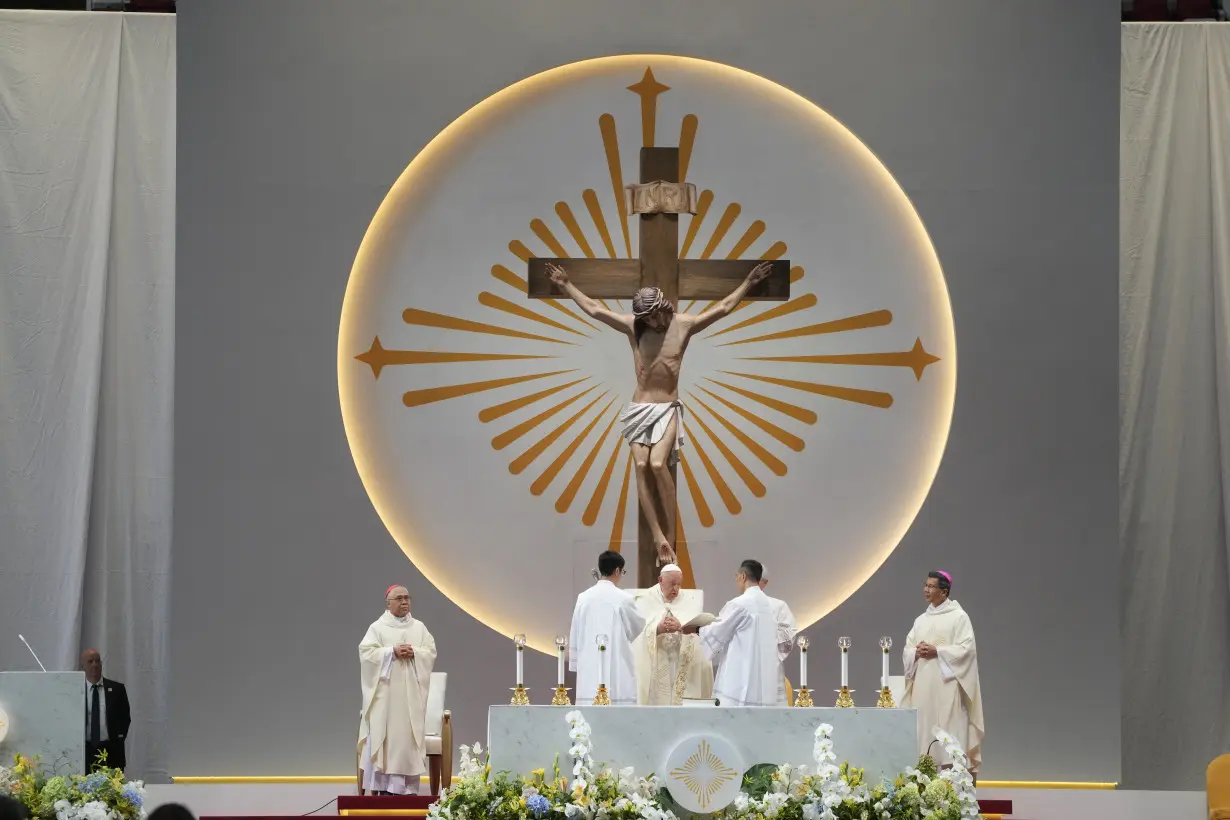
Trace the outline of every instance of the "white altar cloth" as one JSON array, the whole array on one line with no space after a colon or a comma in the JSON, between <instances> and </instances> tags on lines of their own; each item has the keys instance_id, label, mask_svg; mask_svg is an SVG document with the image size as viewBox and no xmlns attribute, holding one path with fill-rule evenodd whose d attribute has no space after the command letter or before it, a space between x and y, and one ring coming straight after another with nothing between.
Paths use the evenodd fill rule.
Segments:
<instances>
[{"instance_id":1,"label":"white altar cloth","mask_svg":"<svg viewBox=\"0 0 1230 820\"><path fill-rule=\"evenodd\" d=\"M666 757L683 739L707 735L725 738L740 752L747 768L758 763L813 765L814 731L823 722L833 726L834 751L838 759L866 769L866 775L874 781L895 776L918 761L916 710L865 708L686 708L666 706L577 706L592 728L593 760L618 767L633 766L638 775L664 772ZM569 727L564 717L571 708L544 706L500 706L489 707L488 744L493 770L525 773L544 766L549 770L558 752L562 770L571 771Z\"/></svg>"}]
</instances>

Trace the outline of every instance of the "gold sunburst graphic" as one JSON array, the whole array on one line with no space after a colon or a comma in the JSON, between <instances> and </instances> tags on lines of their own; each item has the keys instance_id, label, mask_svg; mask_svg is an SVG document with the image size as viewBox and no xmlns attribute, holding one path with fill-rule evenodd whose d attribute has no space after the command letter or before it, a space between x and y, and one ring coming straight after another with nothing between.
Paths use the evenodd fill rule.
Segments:
<instances>
[{"instance_id":1,"label":"gold sunburst graphic","mask_svg":"<svg viewBox=\"0 0 1230 820\"><path fill-rule=\"evenodd\" d=\"M686 760L683 765L670 771L669 777L682 783L696 798L702 810L708 807L714 795L720 791L725 784L739 777L739 772L725 764L712 750L707 740L702 740L695 751Z\"/></svg>"},{"instance_id":2,"label":"gold sunburst graphic","mask_svg":"<svg viewBox=\"0 0 1230 820\"><path fill-rule=\"evenodd\" d=\"M492 353L387 348L377 334L369 348L354 356L378 380L386 367L442 363L458 374L444 384L405 392L401 401L409 409L479 394L493 397L478 413L478 422L491 428L490 447L507 455L510 474L531 476L530 495L551 501L557 514L578 516L585 527L595 527L604 509L611 510L610 549L636 537L636 514L626 515L632 478L630 453L615 424L627 397L586 366L585 349L603 332L570 304L552 298L529 303L529 278L514 271L536 258L598 259L595 249L634 265L617 124L612 114L601 115L597 130L610 178L607 205L593 188L581 191L577 208L565 200L554 206L556 228L539 216L527 221L528 235L510 239L509 259L492 263L490 285L474 295L488 321L477 321L409 306L401 314L406 326L490 339ZM688 442L678 465L696 516L677 515L676 551L686 587L695 584L684 525L711 528L721 515L736 516L788 474L788 461L806 449L805 429L818 423L820 401L830 399L883 411L893 407L892 393L799 377L798 365L908 368L919 382L928 366L938 361L917 337L910 350L858 353L826 353L823 343L827 336L890 326L894 314L887 308L851 316L826 315L801 263L790 266L791 299L771 305L750 301L740 303L727 323L693 341L692 346L708 345L724 364L706 371L691 364L683 370L684 431ZM732 234L743 207L705 188L679 247L678 259L718 260L782 260L787 255L789 237L773 238L765 221L757 219ZM644 147L655 146L658 96L670 90L647 67L641 80L627 88L641 98L641 140ZM699 118L690 113L679 122L679 180L685 182L695 142L701 134ZM497 363L508 375L484 380L466 379L461 373L472 362ZM787 355L775 342L815 340L815 353ZM499 353L500 341L511 339L531 353ZM689 300L680 310L707 309L717 301ZM550 461L543 455L559 442L563 448ZM580 492L591 475L597 476L587 496ZM787 377L773 367L791 364ZM713 490L708 490L697 475L703 472ZM530 416L514 421L512 417L524 409ZM583 228L578 212L589 218Z\"/></svg>"}]
</instances>

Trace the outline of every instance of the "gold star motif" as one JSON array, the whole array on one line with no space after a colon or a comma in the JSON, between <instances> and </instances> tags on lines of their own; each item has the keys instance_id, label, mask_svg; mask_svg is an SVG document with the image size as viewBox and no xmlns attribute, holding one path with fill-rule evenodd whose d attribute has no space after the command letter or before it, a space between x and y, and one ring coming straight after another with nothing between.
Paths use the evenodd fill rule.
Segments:
<instances>
[{"instance_id":1,"label":"gold star motif","mask_svg":"<svg viewBox=\"0 0 1230 820\"><path fill-rule=\"evenodd\" d=\"M670 772L670 777L679 781L696 797L702 809L708 807L714 795L728 782L736 778L739 773L725 764L711 749L707 741L702 740L696 751L688 757L684 764Z\"/></svg>"}]
</instances>

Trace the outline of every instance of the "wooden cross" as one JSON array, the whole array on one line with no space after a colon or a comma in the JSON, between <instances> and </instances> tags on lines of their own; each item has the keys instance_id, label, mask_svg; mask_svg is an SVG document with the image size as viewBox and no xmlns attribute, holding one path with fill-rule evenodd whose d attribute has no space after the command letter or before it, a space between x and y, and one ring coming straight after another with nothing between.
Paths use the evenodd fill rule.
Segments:
<instances>
[{"instance_id":1,"label":"wooden cross","mask_svg":"<svg viewBox=\"0 0 1230 820\"><path fill-rule=\"evenodd\" d=\"M585 294L596 299L631 299L638 289L651 286L660 288L665 298L678 308L680 300L717 300L729 295L746 277L758 260L699 260L679 258L678 214L670 213L640 214L639 259L531 258L528 264L528 296L533 299L569 298L546 276L546 263L555 263L565 268L572 283ZM642 147L640 151L640 182L647 183L658 181L679 182L679 147ZM645 589L657 582L657 550L638 502L638 586ZM748 300L785 301L789 296L789 261L775 260L770 275L746 295ZM660 521L665 522L675 515L675 510L659 510Z\"/></svg>"}]
</instances>

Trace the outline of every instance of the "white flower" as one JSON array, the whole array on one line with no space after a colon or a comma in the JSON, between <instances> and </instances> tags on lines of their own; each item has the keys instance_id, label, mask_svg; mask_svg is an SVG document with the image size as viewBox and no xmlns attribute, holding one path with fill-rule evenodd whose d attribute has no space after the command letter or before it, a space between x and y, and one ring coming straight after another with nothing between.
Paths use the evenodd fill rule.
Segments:
<instances>
[{"instance_id":1,"label":"white flower","mask_svg":"<svg viewBox=\"0 0 1230 820\"><path fill-rule=\"evenodd\" d=\"M749 796L745 792L741 792L734 798L734 805L737 811L742 812L747 810L750 800Z\"/></svg>"}]
</instances>

